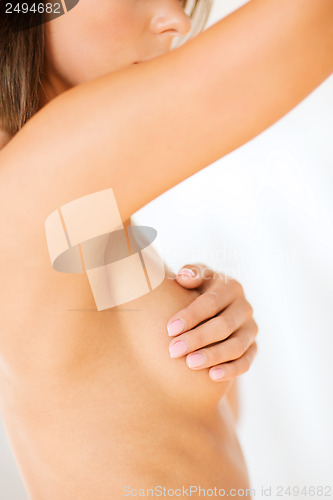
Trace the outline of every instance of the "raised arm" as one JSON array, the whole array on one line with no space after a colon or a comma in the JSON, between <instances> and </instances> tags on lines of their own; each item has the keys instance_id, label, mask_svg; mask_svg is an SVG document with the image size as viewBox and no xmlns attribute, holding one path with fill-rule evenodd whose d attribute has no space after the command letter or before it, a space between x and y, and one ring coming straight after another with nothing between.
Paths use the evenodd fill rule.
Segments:
<instances>
[{"instance_id":1,"label":"raised arm","mask_svg":"<svg viewBox=\"0 0 333 500\"><path fill-rule=\"evenodd\" d=\"M327 78L333 72L333 0L252 0L184 45L162 56L77 86L51 101L26 124L3 150L0 157L2 173L12 178L17 190L24 190L28 208L34 207L35 222L40 231L48 214L63 204L92 192L112 186L123 220L165 191L247 142L286 114Z\"/></svg>"}]
</instances>

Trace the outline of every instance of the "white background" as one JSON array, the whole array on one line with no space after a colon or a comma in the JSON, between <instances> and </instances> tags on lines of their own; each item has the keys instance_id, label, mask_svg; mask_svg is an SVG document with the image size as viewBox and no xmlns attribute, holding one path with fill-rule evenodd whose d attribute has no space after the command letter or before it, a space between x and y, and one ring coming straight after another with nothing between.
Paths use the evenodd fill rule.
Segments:
<instances>
[{"instance_id":1,"label":"white background","mask_svg":"<svg viewBox=\"0 0 333 500\"><path fill-rule=\"evenodd\" d=\"M252 484L259 499L261 486L272 486L272 498L277 498L276 485L287 486L333 485L333 366L332 362L333 344L333 150L333 80L331 76L304 101L277 123L252 141L170 190L135 214L133 222L154 227L158 230L156 246L168 265L176 272L182 265L199 261L235 277L242 283L255 312L254 316L259 326L258 353L250 371L240 377L241 399L241 416L238 429ZM0 500L26 500L27 497L4 430L0 425ZM245 1L223 0L216 3L210 19L211 24L242 5Z\"/></svg>"}]
</instances>

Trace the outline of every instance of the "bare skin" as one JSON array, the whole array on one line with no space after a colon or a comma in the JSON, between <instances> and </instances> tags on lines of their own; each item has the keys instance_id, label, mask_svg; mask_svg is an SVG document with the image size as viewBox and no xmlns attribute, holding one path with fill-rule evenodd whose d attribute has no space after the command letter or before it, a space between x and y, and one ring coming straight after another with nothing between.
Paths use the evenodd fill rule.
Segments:
<instances>
[{"instance_id":1,"label":"bare skin","mask_svg":"<svg viewBox=\"0 0 333 500\"><path fill-rule=\"evenodd\" d=\"M190 303L198 292L181 288L174 280L168 279L148 295L108 311L96 313L89 286L84 276L55 273L49 263L42 227L48 214L64 203L112 185L123 221L158 195L249 140L284 115L330 75L332 68L332 2L327 0L253 1L176 51L166 54L173 34L184 34L187 28L177 0L143 1L136 14L142 16L133 41L141 40L140 53L123 52L124 60L113 60L115 72L105 76L106 57L97 60L92 81L88 81L83 64L70 76L70 51L53 51L54 80L47 92L58 86L57 96L35 115L1 151L0 192L1 234L5 244L0 257L8 264L1 277L6 286L0 296L4 310L1 320L1 408L14 451L33 500L75 498L86 499L123 498L121 486L148 487L161 483L170 488L199 483L201 487L249 488L249 478L234 427L232 414L224 396L232 382L211 383L206 370L190 371L182 359L170 359L165 325L171 314ZM109 3L119 9L127 31L131 27L124 2ZM64 40L69 14L59 20L59 38ZM135 60L161 54L153 60L134 66ZM158 44L150 45L152 33L157 35ZM77 23L73 37L82 33ZM262 33L260 44L254 33ZM82 12L88 3L81 0Z\"/></svg>"},{"instance_id":2,"label":"bare skin","mask_svg":"<svg viewBox=\"0 0 333 500\"><path fill-rule=\"evenodd\" d=\"M30 222L23 210L23 206L14 203L23 216L19 224L11 218L2 221L3 240L15 242L10 255L2 255L7 264L21 262L20 270L7 266L8 286L0 298L4 307L1 322L2 330L9 333L2 338L0 383L1 412L22 477L32 500L74 499L79 494L81 499L104 499L107 491L114 499L123 498L123 487L148 488L156 484L175 489L199 484L203 488L250 488L246 466L235 428L238 409L235 380L215 383L208 378L208 370L192 371L186 366L185 358L171 359L168 350L170 339L166 331L166 324L172 314L189 305L200 294L196 289L186 290L178 284L169 270L163 283L148 295L109 310L97 312L86 276L56 274L51 268L44 247L43 234L33 241L24 261L20 256L20 249L28 243L20 239L20 230ZM12 318L17 305L11 300L20 289L20 313L18 323ZM13 339L20 337L23 332L27 332L24 347L18 349ZM64 278L69 278L66 285L64 294ZM31 267L32 260L39 264ZM124 224L132 224L129 218ZM45 294L45 288L53 291Z\"/></svg>"},{"instance_id":3,"label":"bare skin","mask_svg":"<svg viewBox=\"0 0 333 500\"><path fill-rule=\"evenodd\" d=\"M71 294L65 297L52 277L49 286L54 286L52 296L53 307L42 296L46 294L37 286L30 300L46 312L38 312L39 329L50 336L42 346L39 341L34 352L12 354L12 368L16 362L22 366L1 377L2 414L24 479L32 499L73 499L79 494L82 499L104 499L109 492L114 499L122 498L122 486L129 485L133 488L148 487L158 483L170 488L199 484L203 487L245 488L249 486L245 462L236 436L233 416L227 403L220 400L231 385L231 381L215 383L210 380L205 369L195 372L188 369L184 359L171 359L168 353L169 340L164 326L171 313L190 303L199 292L182 289L174 280L166 279L162 285L146 296L116 308L96 313L88 285L81 276L78 280L70 280ZM36 313L29 312L28 301L23 301L22 311L26 325L36 325ZM13 320L10 314L3 321L12 332Z\"/></svg>"}]
</instances>

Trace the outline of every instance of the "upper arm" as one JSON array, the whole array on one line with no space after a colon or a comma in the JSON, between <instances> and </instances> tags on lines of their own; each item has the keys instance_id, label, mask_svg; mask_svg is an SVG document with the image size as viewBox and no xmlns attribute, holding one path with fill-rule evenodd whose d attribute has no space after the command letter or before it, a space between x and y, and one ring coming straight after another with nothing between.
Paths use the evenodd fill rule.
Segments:
<instances>
[{"instance_id":1,"label":"upper arm","mask_svg":"<svg viewBox=\"0 0 333 500\"><path fill-rule=\"evenodd\" d=\"M331 35L333 7L332 0L253 0L181 47L152 60L82 84L57 97L36 114L17 134L1 152L2 168L15 185L15 191L26 197L27 210L32 209L36 226L41 230L48 214L65 203L93 192L112 187L123 220L168 189L245 143L283 116L331 74L333 67L333 41Z\"/></svg>"},{"instance_id":2,"label":"upper arm","mask_svg":"<svg viewBox=\"0 0 333 500\"><path fill-rule=\"evenodd\" d=\"M41 343L38 332L47 317L48 334L43 333L42 346L51 339L60 343L56 320L52 325L39 303L59 301L58 314L63 314L64 304L71 303L72 291L88 285L77 276L53 272L48 256L44 229L47 216L61 206L80 197L112 187L122 220L128 219L133 213L168 189L245 143L284 115L331 74L333 67L332 0L253 0L179 48L163 56L80 85L57 97L36 114L0 152L0 227L2 239L1 257L5 263L0 276L9 309L10 327L5 333L3 319L1 326L1 345L17 353L18 335L24 336L24 345ZM26 333L24 310L34 314L34 322Z\"/></svg>"}]
</instances>

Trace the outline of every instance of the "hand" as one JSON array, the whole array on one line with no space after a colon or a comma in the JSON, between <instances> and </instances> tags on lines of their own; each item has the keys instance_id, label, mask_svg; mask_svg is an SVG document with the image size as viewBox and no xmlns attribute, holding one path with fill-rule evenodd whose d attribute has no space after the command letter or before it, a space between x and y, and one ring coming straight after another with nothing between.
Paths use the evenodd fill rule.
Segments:
<instances>
[{"instance_id":1,"label":"hand","mask_svg":"<svg viewBox=\"0 0 333 500\"><path fill-rule=\"evenodd\" d=\"M209 368L209 377L215 381L224 381L229 380L247 371L250 367L257 351L257 345L255 339L259 329L253 318L253 309L245 297L243 289L239 282L221 273L217 273L202 264L185 265L176 276L177 282L184 287L190 289L197 288L201 294L187 307L174 314L167 323L168 335L177 337L170 342L170 357L179 358L186 354L186 363L189 368L197 370Z\"/></svg>"}]
</instances>

